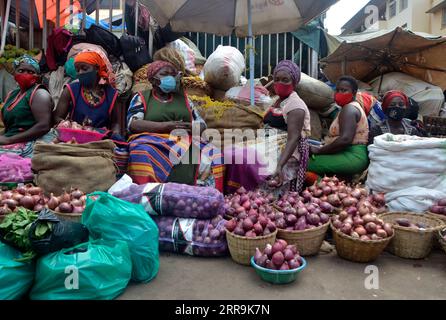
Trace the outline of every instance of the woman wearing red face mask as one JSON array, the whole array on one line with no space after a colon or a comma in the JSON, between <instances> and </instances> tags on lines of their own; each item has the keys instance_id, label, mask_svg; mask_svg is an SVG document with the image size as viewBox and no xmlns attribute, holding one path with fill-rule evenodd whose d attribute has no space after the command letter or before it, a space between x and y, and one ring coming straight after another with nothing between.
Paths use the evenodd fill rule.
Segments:
<instances>
[{"instance_id":1,"label":"woman wearing red face mask","mask_svg":"<svg viewBox=\"0 0 446 320\"><path fill-rule=\"evenodd\" d=\"M295 90L301 78L301 72L298 66L294 62L287 60L282 60L276 67L273 74L274 78L274 91L280 97L274 106L270 108L264 118L264 122L267 128L271 127L287 134L286 144L281 152L278 162L275 174L273 176L280 186L286 182L289 183L290 190L300 192L303 186L309 155L309 145L307 139L311 135L310 118L310 114L308 108L303 100L298 95Z\"/></svg>"},{"instance_id":2,"label":"woman wearing red face mask","mask_svg":"<svg viewBox=\"0 0 446 320\"><path fill-rule=\"evenodd\" d=\"M312 156L309 162L308 171L322 175L326 174L331 175L336 174L350 177L360 173L367 169L369 161L367 148L369 129L367 117L362 107L355 99L358 89L357 81L353 78L348 76L344 76L339 79L337 84L335 96L335 101L342 109L330 127L329 134L326 139L325 144L321 147L311 147L311 152Z\"/></svg>"},{"instance_id":3,"label":"woman wearing red face mask","mask_svg":"<svg viewBox=\"0 0 446 320\"><path fill-rule=\"evenodd\" d=\"M15 153L23 157L32 157L34 142L38 139L48 142L55 138L53 133L48 134L51 128L51 114L53 106L52 98L46 89L40 83L40 70L38 62L29 56L25 55L14 62L15 72L14 76L19 88L9 93L2 108L0 113L5 127L5 131L0 137L0 153Z\"/></svg>"}]
</instances>

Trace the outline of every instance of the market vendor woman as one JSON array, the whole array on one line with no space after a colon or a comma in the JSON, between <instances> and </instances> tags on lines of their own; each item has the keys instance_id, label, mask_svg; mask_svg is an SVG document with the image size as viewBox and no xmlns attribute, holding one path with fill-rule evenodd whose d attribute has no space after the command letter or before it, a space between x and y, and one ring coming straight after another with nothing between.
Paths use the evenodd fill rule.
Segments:
<instances>
[{"instance_id":1,"label":"market vendor woman","mask_svg":"<svg viewBox=\"0 0 446 320\"><path fill-rule=\"evenodd\" d=\"M390 91L385 94L382 103L382 108L386 116L386 119L378 123L373 124L370 128L369 139L369 144L373 144L374 138L383 134L388 133L396 135L408 135L425 136L422 128L417 127L417 122L409 119L407 117L409 113L409 99L402 91Z\"/></svg>"},{"instance_id":2,"label":"market vendor woman","mask_svg":"<svg viewBox=\"0 0 446 320\"><path fill-rule=\"evenodd\" d=\"M369 161L367 147L369 131L369 127L367 117L362 107L355 99L358 89L358 84L356 80L349 76L344 76L339 79L336 88L335 101L342 109L330 127L329 134L326 139L325 144L321 147L311 147L311 152L312 156L309 162L308 171L313 172L319 175L341 175L347 177L351 177L357 174L360 174L367 169Z\"/></svg>"},{"instance_id":3,"label":"market vendor woman","mask_svg":"<svg viewBox=\"0 0 446 320\"><path fill-rule=\"evenodd\" d=\"M192 106L183 89L179 87L179 72L173 64L165 61L155 61L148 67L148 78L154 89L134 95L127 114L128 124L128 132L133 135L129 138L129 162L128 171L135 183L142 184L152 182L174 182L193 185L213 186L221 190L223 185L223 169L221 152L211 145L198 139L191 139L191 130L194 122L200 127L200 131L205 129L206 125L198 113ZM189 152L193 144L201 150L200 164L192 162L191 156L194 152ZM176 129L182 129L187 135L186 139L179 139L170 133ZM172 155L182 163L176 163L171 159ZM189 155L189 161L182 161Z\"/></svg>"},{"instance_id":4,"label":"market vendor woman","mask_svg":"<svg viewBox=\"0 0 446 320\"><path fill-rule=\"evenodd\" d=\"M32 157L33 148L35 141L39 139L48 142L54 138L54 135L48 134L51 128L51 113L53 106L53 102L51 96L44 86L40 84L40 68L38 62L27 54L13 62L15 70L14 77L19 87L9 93L1 110L1 115L5 128L4 134L0 135L0 153L14 153L24 157Z\"/></svg>"},{"instance_id":5,"label":"market vendor woman","mask_svg":"<svg viewBox=\"0 0 446 320\"><path fill-rule=\"evenodd\" d=\"M301 72L298 66L294 62L287 60L282 60L276 67L274 71L274 91L280 97L274 106L270 108L264 118L265 125L287 133L287 139L279 158L276 171L275 178L279 185L288 182L290 190L300 192L303 186L309 155L309 146L307 138L311 135L310 118L310 114L308 108L303 100L298 95L295 90L301 79Z\"/></svg>"},{"instance_id":6,"label":"market vendor woman","mask_svg":"<svg viewBox=\"0 0 446 320\"><path fill-rule=\"evenodd\" d=\"M106 128L111 130L115 133L120 134L120 113L121 107L118 101L118 91L111 86L108 81L108 72L106 64L100 55L95 52L89 51L79 53L75 58L74 63L77 74L77 79L79 80L66 85L63 91L54 114L54 120L57 123L67 118L80 124L85 124L97 128Z\"/></svg>"}]
</instances>

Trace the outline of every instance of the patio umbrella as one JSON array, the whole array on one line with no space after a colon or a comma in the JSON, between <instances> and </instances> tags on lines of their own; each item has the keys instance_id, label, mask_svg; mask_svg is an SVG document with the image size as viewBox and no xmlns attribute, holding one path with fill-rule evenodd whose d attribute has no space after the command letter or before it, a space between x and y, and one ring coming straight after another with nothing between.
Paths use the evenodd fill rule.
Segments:
<instances>
[{"instance_id":1,"label":"patio umbrella","mask_svg":"<svg viewBox=\"0 0 446 320\"><path fill-rule=\"evenodd\" d=\"M387 30L342 37L344 41L334 53L321 60L322 68L327 78L334 82L344 74L350 75L361 81L368 82L375 78L390 72L401 72L440 87L444 90L446 89L446 57L444 53L446 49L446 38L408 31L399 27L392 31Z\"/></svg>"},{"instance_id":2,"label":"patio umbrella","mask_svg":"<svg viewBox=\"0 0 446 320\"><path fill-rule=\"evenodd\" d=\"M249 37L249 43L251 94L251 104L254 104L254 65L253 36L257 35L277 33L296 31L303 25L312 20L339 0L218 0L139 0L148 7L151 14L160 25L164 26L170 23L173 31L182 32L205 32L224 36L234 34L239 37Z\"/></svg>"}]
</instances>

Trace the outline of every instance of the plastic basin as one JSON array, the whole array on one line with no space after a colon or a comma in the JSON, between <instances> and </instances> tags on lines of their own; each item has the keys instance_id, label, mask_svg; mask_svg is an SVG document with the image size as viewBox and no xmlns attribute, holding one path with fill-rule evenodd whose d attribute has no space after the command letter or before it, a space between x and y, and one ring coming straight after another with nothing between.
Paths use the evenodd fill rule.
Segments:
<instances>
[{"instance_id":1,"label":"plastic basin","mask_svg":"<svg viewBox=\"0 0 446 320\"><path fill-rule=\"evenodd\" d=\"M62 141L63 142L68 142L73 138L75 138L77 143L81 144L98 141L102 140L106 135L98 132L92 131L81 130L66 128L58 128L57 130L59 134L58 140Z\"/></svg>"},{"instance_id":2,"label":"plastic basin","mask_svg":"<svg viewBox=\"0 0 446 320\"><path fill-rule=\"evenodd\" d=\"M301 258L302 264L299 268L291 270L273 270L267 269L257 265L254 260L254 256L251 259L251 265L255 268L256 272L261 278L263 280L270 283L275 284L287 284L295 281L299 273L306 268L307 264L306 260L302 256Z\"/></svg>"}]
</instances>

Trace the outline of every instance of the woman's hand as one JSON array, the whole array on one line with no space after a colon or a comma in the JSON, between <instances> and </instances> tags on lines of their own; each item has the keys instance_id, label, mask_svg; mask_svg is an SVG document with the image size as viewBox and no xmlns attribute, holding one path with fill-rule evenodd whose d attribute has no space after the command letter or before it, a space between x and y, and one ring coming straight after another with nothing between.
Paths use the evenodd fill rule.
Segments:
<instances>
[{"instance_id":1,"label":"woman's hand","mask_svg":"<svg viewBox=\"0 0 446 320\"><path fill-rule=\"evenodd\" d=\"M185 130L189 133L191 132L192 125L188 122L178 121L168 121L170 122L165 122L166 130L167 132L171 132L178 129Z\"/></svg>"},{"instance_id":2,"label":"woman's hand","mask_svg":"<svg viewBox=\"0 0 446 320\"><path fill-rule=\"evenodd\" d=\"M310 148L310 154L313 155L313 154L315 155L319 154L319 152L321 148L322 147L311 145Z\"/></svg>"},{"instance_id":3,"label":"woman's hand","mask_svg":"<svg viewBox=\"0 0 446 320\"><path fill-rule=\"evenodd\" d=\"M11 144L10 139L7 137L3 135L0 135L0 145L6 145Z\"/></svg>"},{"instance_id":4,"label":"woman's hand","mask_svg":"<svg viewBox=\"0 0 446 320\"><path fill-rule=\"evenodd\" d=\"M269 183L268 183L271 187L276 188L280 187L282 186L284 181L283 168L279 166L276 169L276 170L272 176L271 177L269 181L275 181L274 185Z\"/></svg>"}]
</instances>

